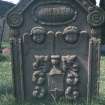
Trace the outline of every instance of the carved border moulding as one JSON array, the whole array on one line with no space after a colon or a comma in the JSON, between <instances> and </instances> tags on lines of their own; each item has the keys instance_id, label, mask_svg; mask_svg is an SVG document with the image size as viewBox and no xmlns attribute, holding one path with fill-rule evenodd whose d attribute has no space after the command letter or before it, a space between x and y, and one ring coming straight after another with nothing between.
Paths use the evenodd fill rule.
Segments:
<instances>
[{"instance_id":1,"label":"carved border moulding","mask_svg":"<svg viewBox=\"0 0 105 105\"><path fill-rule=\"evenodd\" d=\"M77 12L73 6L71 6L69 2L61 2L53 1L55 2L51 2L41 3L34 7L32 11L32 15L34 19L34 21L40 23L40 24L49 25L60 25L69 23L75 21L77 16Z\"/></svg>"},{"instance_id":2,"label":"carved border moulding","mask_svg":"<svg viewBox=\"0 0 105 105\"><path fill-rule=\"evenodd\" d=\"M89 13L87 17L87 20L90 25L94 27L98 27L102 25L105 21L105 12L101 9L97 8L99 9L95 8L94 9L94 10Z\"/></svg>"},{"instance_id":3,"label":"carved border moulding","mask_svg":"<svg viewBox=\"0 0 105 105\"><path fill-rule=\"evenodd\" d=\"M12 12L10 12L7 17L7 22L10 27L16 28L21 26L23 22L23 16L20 14Z\"/></svg>"}]
</instances>

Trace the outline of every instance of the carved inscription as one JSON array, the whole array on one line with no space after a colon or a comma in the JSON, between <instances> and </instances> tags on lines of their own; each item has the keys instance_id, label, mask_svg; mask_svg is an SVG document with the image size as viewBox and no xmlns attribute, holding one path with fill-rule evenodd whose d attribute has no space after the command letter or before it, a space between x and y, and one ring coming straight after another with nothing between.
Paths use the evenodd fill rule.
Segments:
<instances>
[{"instance_id":1,"label":"carved inscription","mask_svg":"<svg viewBox=\"0 0 105 105\"><path fill-rule=\"evenodd\" d=\"M77 16L77 12L72 6L67 3L66 4L64 3L65 4L55 3L57 4L53 3L44 3L42 4L37 5L39 6L34 7L33 12L34 20L37 21L42 24L51 25L57 25L66 23L71 22L75 20Z\"/></svg>"}]
</instances>

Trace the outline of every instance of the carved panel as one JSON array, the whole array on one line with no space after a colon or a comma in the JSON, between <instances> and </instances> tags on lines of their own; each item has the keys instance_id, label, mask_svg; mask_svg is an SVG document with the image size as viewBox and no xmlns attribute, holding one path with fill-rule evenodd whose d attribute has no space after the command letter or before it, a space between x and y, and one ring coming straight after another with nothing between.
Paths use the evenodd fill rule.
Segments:
<instances>
[{"instance_id":1,"label":"carved panel","mask_svg":"<svg viewBox=\"0 0 105 105\"><path fill-rule=\"evenodd\" d=\"M45 86L46 84L46 80L47 76L46 78L46 72L48 72L50 66L49 65L49 57L47 56L34 56L33 70L35 71L33 71L32 80L35 86L34 87L33 93L32 93L34 97L38 98L42 98L46 95L47 91Z\"/></svg>"},{"instance_id":2,"label":"carved panel","mask_svg":"<svg viewBox=\"0 0 105 105\"><path fill-rule=\"evenodd\" d=\"M40 23L41 24L50 25L54 25L65 24L71 22L75 20L77 16L77 11L73 8L75 7L73 7L68 3L70 2L66 2L62 3L64 2L59 3L55 1L56 2L52 2L42 3L34 7L33 12L33 14L32 14L34 18L35 21Z\"/></svg>"},{"instance_id":3,"label":"carved panel","mask_svg":"<svg viewBox=\"0 0 105 105\"><path fill-rule=\"evenodd\" d=\"M80 31L77 27L73 26L69 26L65 28L64 28L63 32L59 31L55 31L57 32L46 30L45 28L41 27L36 26L38 27L33 27L31 30L31 34L30 32L31 36L30 34L32 40L37 44L43 44L47 38L47 37L51 35L55 37L56 38L60 36L64 42L70 44L74 44L78 42L80 35L82 32L82 30L80 34Z\"/></svg>"},{"instance_id":4,"label":"carved panel","mask_svg":"<svg viewBox=\"0 0 105 105\"><path fill-rule=\"evenodd\" d=\"M45 56L35 56L35 63L34 61L33 66L34 71L33 73L32 80L35 86L34 90L33 91L33 96L38 97L36 98L41 98L42 95L44 98L44 94L47 93L56 97L64 95L65 92L65 97L71 100L74 100L78 98L79 94L78 84L79 82L79 65L77 60L77 56L73 55L72 56L68 55L66 56L54 55L49 56L51 57ZM45 84L49 86L47 86L48 90L46 91L44 90L45 86ZM40 92L41 92L43 93L39 93ZM39 95L41 94L41 96ZM42 66L43 65L45 66ZM41 89L43 90L40 90Z\"/></svg>"},{"instance_id":5,"label":"carved panel","mask_svg":"<svg viewBox=\"0 0 105 105\"><path fill-rule=\"evenodd\" d=\"M79 78L79 65L77 60L77 56L75 55L71 56L67 55L69 56L64 56L62 57L63 63L63 67L66 72L66 77L65 81L66 85L65 92L65 97L71 100L76 100L79 96L80 92L79 94L79 89L78 84L80 79Z\"/></svg>"}]
</instances>

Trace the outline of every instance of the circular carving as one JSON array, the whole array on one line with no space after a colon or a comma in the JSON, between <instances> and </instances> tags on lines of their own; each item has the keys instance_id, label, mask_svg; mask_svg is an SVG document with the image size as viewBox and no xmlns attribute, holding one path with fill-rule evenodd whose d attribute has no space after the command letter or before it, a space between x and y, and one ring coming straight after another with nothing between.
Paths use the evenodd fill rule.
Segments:
<instances>
[{"instance_id":1,"label":"circular carving","mask_svg":"<svg viewBox=\"0 0 105 105\"><path fill-rule=\"evenodd\" d=\"M7 21L10 27L18 27L22 24L23 20L23 16L17 13L10 13L9 15L8 13Z\"/></svg>"},{"instance_id":2,"label":"circular carving","mask_svg":"<svg viewBox=\"0 0 105 105\"><path fill-rule=\"evenodd\" d=\"M31 31L32 39L35 43L40 44L44 42L46 37L46 30L42 27L34 27L34 29L33 27Z\"/></svg>"},{"instance_id":3,"label":"circular carving","mask_svg":"<svg viewBox=\"0 0 105 105\"><path fill-rule=\"evenodd\" d=\"M103 12L98 10L96 10L92 12L88 15L87 20L90 25L94 27L101 26L105 21L105 16Z\"/></svg>"},{"instance_id":4,"label":"circular carving","mask_svg":"<svg viewBox=\"0 0 105 105\"><path fill-rule=\"evenodd\" d=\"M79 31L77 27L73 26L68 26L70 27L65 28L63 33L64 39L64 41L70 44L73 44L77 42L79 38Z\"/></svg>"}]
</instances>

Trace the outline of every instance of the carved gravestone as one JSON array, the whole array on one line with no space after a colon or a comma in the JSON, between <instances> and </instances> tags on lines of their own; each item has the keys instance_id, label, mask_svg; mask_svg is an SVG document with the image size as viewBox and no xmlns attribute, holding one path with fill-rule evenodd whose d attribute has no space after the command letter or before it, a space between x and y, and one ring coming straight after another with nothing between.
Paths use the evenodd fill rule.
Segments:
<instances>
[{"instance_id":1,"label":"carved gravestone","mask_svg":"<svg viewBox=\"0 0 105 105\"><path fill-rule=\"evenodd\" d=\"M43 0L21 0L19 4L12 10L8 13L7 20L11 30L11 37L13 68L14 87L15 91L15 95L18 100L25 99L42 99L49 96L54 97L64 97L67 99L74 101L80 99L80 100L84 98L88 101L94 96L98 94L98 88L99 66L99 61L100 57L99 53L100 45L100 26L104 23L105 19L103 10L95 6L88 0Z\"/></svg>"}]
</instances>

